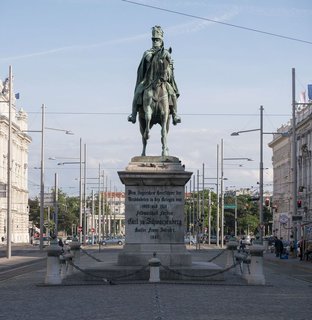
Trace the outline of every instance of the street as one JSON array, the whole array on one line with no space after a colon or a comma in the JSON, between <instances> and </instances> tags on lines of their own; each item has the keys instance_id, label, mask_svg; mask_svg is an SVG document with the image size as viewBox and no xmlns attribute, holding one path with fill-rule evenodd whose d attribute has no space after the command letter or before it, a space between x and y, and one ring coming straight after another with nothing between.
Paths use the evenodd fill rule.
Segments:
<instances>
[{"instance_id":1,"label":"street","mask_svg":"<svg viewBox=\"0 0 312 320\"><path fill-rule=\"evenodd\" d=\"M52 319L58 318L75 319L129 319L133 320L168 319L242 319L297 319L310 319L312 310L311 306L312 282L312 262L301 262L296 259L283 260L276 258L272 253L265 253L264 268L266 280L266 286L252 286L240 281L234 283L227 280L216 283L177 282L173 283L162 282L155 284L139 282L113 285L101 284L89 284L58 286L47 286L43 285L45 274L45 267L35 272L26 271L22 274L0 282L0 290L1 308L0 319L31 319L35 318ZM102 249L100 253L97 249L87 248L88 252L99 258L106 259L115 255L121 249L112 247ZM199 252L194 249L190 251L196 260L200 254L206 255L215 254L216 250L204 249ZM42 258L36 249L31 250L28 247L23 258L29 256L32 260L37 253L37 258ZM7 262L1 257L0 262L2 269ZM89 259L87 255L83 255L82 260Z\"/></svg>"}]
</instances>

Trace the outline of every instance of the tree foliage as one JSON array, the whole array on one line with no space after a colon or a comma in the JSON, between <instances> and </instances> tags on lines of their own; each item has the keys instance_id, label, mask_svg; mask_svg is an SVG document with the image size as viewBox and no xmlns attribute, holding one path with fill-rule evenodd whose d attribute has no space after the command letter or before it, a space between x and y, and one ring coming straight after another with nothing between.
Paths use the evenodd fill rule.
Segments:
<instances>
[{"instance_id":1,"label":"tree foliage","mask_svg":"<svg viewBox=\"0 0 312 320\"><path fill-rule=\"evenodd\" d=\"M79 222L80 205L79 204L79 197L70 197L60 189L58 191L58 230L63 231L67 234L72 234L73 226L77 227ZM40 203L38 197L28 200L29 210L29 219L32 223L38 227L40 226ZM51 229L54 228L54 222L53 218L55 211L55 207L51 206L50 208L44 208L44 225ZM54 191L52 189L52 194Z\"/></svg>"},{"instance_id":2,"label":"tree foliage","mask_svg":"<svg viewBox=\"0 0 312 320\"><path fill-rule=\"evenodd\" d=\"M237 197L233 194L225 194L224 199L225 208L224 211L224 225L226 234L234 234L235 226L235 208L226 208L226 205L235 205L235 200L237 203L237 218L238 234L247 234L252 233L256 234L258 232L259 224L259 200L253 198L249 195L238 195ZM208 228L209 196L208 189L203 192L202 191L189 194L186 198L186 206L185 210L187 231L193 231L194 229L203 231ZM211 192L211 234L217 234L217 195L215 192ZM264 222L266 224L272 220L272 214L270 208L263 206ZM204 215L203 213L202 204L203 195L204 193ZM220 200L219 204L221 208L221 200ZM220 210L219 214L221 215L221 209ZM192 224L194 220L195 225Z\"/></svg>"}]
</instances>

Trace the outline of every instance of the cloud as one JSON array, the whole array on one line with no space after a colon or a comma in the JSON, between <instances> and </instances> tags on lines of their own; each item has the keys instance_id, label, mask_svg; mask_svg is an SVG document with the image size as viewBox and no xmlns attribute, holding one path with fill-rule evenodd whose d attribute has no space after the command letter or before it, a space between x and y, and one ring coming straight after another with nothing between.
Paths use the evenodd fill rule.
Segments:
<instances>
[{"instance_id":1,"label":"cloud","mask_svg":"<svg viewBox=\"0 0 312 320\"><path fill-rule=\"evenodd\" d=\"M1 62L16 60L26 59L41 56L45 56L68 51L75 51L107 46L112 45L116 45L136 42L150 37L150 32L146 32L141 34L136 35L122 38L109 40L107 41L90 44L85 44L65 46L36 52L23 54L15 56L7 57L0 58ZM214 23L210 21L200 20L192 20L194 21L173 26L166 28L165 32L169 35L173 36L194 33L199 32L205 29ZM235 9L234 11L228 12L218 17L212 18L208 18L217 21L224 21L228 20L239 13Z\"/></svg>"}]
</instances>

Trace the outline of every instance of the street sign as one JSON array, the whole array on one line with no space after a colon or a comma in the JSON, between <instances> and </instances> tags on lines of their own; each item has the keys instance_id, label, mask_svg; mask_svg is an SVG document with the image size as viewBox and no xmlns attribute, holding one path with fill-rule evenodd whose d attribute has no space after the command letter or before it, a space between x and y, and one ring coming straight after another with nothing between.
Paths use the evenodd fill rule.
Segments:
<instances>
[{"instance_id":1,"label":"street sign","mask_svg":"<svg viewBox=\"0 0 312 320\"><path fill-rule=\"evenodd\" d=\"M301 221L302 220L302 216L292 216L292 221Z\"/></svg>"},{"instance_id":2,"label":"street sign","mask_svg":"<svg viewBox=\"0 0 312 320\"><path fill-rule=\"evenodd\" d=\"M52 193L44 193L44 203L45 207L50 207L54 205L54 194ZM41 196L39 199L39 206L40 204Z\"/></svg>"},{"instance_id":3,"label":"street sign","mask_svg":"<svg viewBox=\"0 0 312 320\"><path fill-rule=\"evenodd\" d=\"M227 204L229 205L224 205L224 209L236 209L236 205L232 204Z\"/></svg>"},{"instance_id":4,"label":"street sign","mask_svg":"<svg viewBox=\"0 0 312 320\"><path fill-rule=\"evenodd\" d=\"M285 224L287 223L289 219L287 215L285 214L281 214L279 219L280 221L280 223Z\"/></svg>"}]
</instances>

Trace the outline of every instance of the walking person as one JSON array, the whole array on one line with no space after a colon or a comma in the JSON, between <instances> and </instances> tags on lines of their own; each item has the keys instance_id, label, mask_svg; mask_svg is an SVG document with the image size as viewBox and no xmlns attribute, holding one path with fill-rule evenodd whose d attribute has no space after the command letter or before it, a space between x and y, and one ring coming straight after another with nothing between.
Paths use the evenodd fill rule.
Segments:
<instances>
[{"instance_id":1,"label":"walking person","mask_svg":"<svg viewBox=\"0 0 312 320\"><path fill-rule=\"evenodd\" d=\"M276 257L278 257L282 258L283 250L284 249L283 246L282 238L280 239L279 240L276 236L275 243L275 249Z\"/></svg>"}]
</instances>

